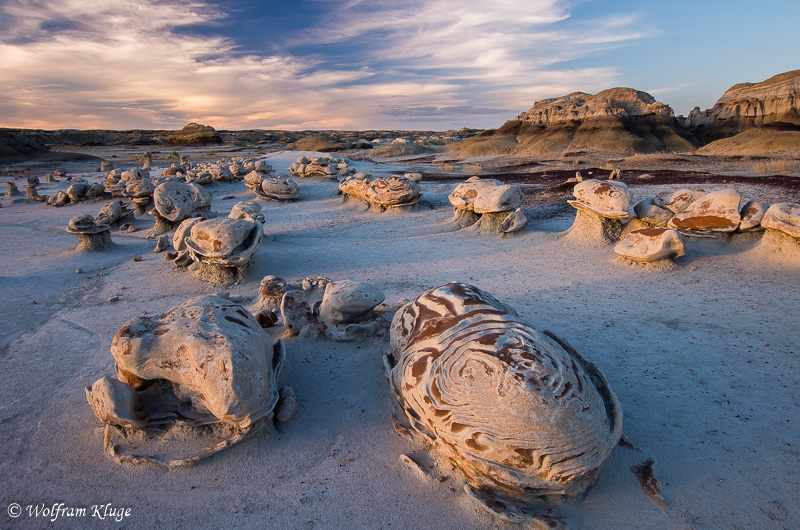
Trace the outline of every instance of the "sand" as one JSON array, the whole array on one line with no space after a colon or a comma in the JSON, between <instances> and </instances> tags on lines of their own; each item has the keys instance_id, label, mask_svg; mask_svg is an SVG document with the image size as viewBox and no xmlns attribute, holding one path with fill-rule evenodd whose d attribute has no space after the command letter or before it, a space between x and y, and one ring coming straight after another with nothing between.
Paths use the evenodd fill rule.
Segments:
<instances>
[{"instance_id":1,"label":"sand","mask_svg":"<svg viewBox=\"0 0 800 530\"><path fill-rule=\"evenodd\" d=\"M430 458L424 448L398 435L392 425L393 400L381 366L387 342L344 343L286 337L288 356L281 382L296 389L300 409L295 419L279 428L263 429L242 443L190 469L167 471L151 466L117 465L102 453L102 427L85 400L84 387L114 370L109 349L112 337L126 321L138 315L159 313L199 294L226 290L246 304L257 294L261 277L275 275L293 281L316 276L371 282L386 293L390 305L452 280L470 282L511 305L538 329L556 332L603 371L624 407L624 433L641 451L617 447L584 499L564 506L575 528L790 528L800 526L800 453L797 374L800 348L800 259L794 250L778 254L752 237L727 243L692 238L672 267L638 267L616 257L610 245L593 245L565 236L575 212L545 217L526 206L531 222L519 236L502 239L451 228L448 195L458 182L422 182L424 199L417 211L379 214L341 200L333 180L298 179L302 199L296 203L264 202L265 238L242 282L227 286L212 285L172 266L145 236L154 221L146 216L138 220L139 233L112 232L115 248L101 253L76 253L77 238L65 231L68 220L81 212L96 215L103 203L91 201L56 209L39 203L0 201L0 369L5 379L0 388L0 478L3 528L100 525L94 505L126 510L113 524L126 527L403 528L518 528L485 512L463 492L464 481L450 465ZM668 507L664 512L646 497L629 467L652 456ZM214 210L225 215L237 201L254 198L240 183L210 185ZM87 508L87 515L55 520L35 513L36 506L50 508L56 503L66 508ZM433 479L423 480L399 460L403 453L430 464ZM300 153L284 152L264 156L280 172ZM406 169L357 161L354 168L379 175ZM749 196L775 199L775 190L753 188ZM68 187L64 181L40 186L40 195ZM183 432L188 442L197 442L202 432ZM20 505L22 515L11 518L12 502ZM637 199L654 190L633 188ZM276 339L283 334L281 325L269 330Z\"/></svg>"}]
</instances>

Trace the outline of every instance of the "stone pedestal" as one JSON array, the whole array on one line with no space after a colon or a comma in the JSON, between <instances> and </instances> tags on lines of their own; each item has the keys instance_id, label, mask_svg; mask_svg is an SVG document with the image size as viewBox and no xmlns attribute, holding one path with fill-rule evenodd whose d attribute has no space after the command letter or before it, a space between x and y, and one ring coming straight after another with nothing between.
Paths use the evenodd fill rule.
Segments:
<instances>
[{"instance_id":1,"label":"stone pedestal","mask_svg":"<svg viewBox=\"0 0 800 530\"><path fill-rule=\"evenodd\" d=\"M593 211L586 209L578 208L575 220L571 228L566 232L565 237L569 239L591 244L602 245L614 244L620 239L624 226L621 220L604 217Z\"/></svg>"},{"instance_id":2,"label":"stone pedestal","mask_svg":"<svg viewBox=\"0 0 800 530\"><path fill-rule=\"evenodd\" d=\"M69 231L77 235L79 240L79 244L76 250L83 251L98 251L107 250L114 246L113 242L110 235L109 227L105 226L102 226L92 231L81 232L67 229Z\"/></svg>"}]
</instances>

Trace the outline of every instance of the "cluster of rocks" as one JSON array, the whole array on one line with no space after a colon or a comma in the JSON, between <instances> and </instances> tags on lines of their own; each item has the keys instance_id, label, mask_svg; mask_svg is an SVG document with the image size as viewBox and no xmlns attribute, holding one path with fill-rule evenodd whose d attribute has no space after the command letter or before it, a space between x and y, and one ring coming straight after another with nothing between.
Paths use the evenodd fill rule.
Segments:
<instances>
[{"instance_id":1,"label":"cluster of rocks","mask_svg":"<svg viewBox=\"0 0 800 530\"><path fill-rule=\"evenodd\" d=\"M423 196L419 182L422 174L416 173L409 173L405 175L393 175L375 178L367 174L358 173L351 176L343 178L339 183L337 192L342 194L345 200L351 199L365 203L377 211L383 211L391 209L408 209L417 205Z\"/></svg>"},{"instance_id":2,"label":"cluster of rocks","mask_svg":"<svg viewBox=\"0 0 800 530\"><path fill-rule=\"evenodd\" d=\"M772 229L796 238L800 235L800 204L778 203L767 208L757 201L745 200L738 191L729 188L707 193L703 189L695 188L661 192L654 197L645 198L632 207L630 189L622 182L589 179L579 182L572 191L576 199L567 201L578 210L571 232L580 232L592 239L608 243L618 242L614 249L618 255L635 261L647 263L682 256L685 252L684 236L699 237L718 237L728 234L751 232Z\"/></svg>"},{"instance_id":3,"label":"cluster of rocks","mask_svg":"<svg viewBox=\"0 0 800 530\"><path fill-rule=\"evenodd\" d=\"M267 276L261 282L259 300L254 304L253 311L262 325L271 325L278 321L279 312L287 332L293 335L301 335L315 338L322 337L337 341L351 341L372 338L384 338L389 328L390 312L382 304L386 296L372 284L347 280L333 282L327 277L307 278L296 284L291 284L279 277Z\"/></svg>"},{"instance_id":4,"label":"cluster of rocks","mask_svg":"<svg viewBox=\"0 0 800 530\"><path fill-rule=\"evenodd\" d=\"M355 173L355 170L349 167L348 163L345 159L341 158L311 157L301 156L295 162L291 164L288 170L291 175L301 177L307 177L318 176L335 180Z\"/></svg>"},{"instance_id":5,"label":"cluster of rocks","mask_svg":"<svg viewBox=\"0 0 800 530\"><path fill-rule=\"evenodd\" d=\"M248 189L261 199L280 201L295 201L299 199L300 195L300 189L296 182L288 177L276 175L263 174L256 171L252 171L245 176L244 181Z\"/></svg>"},{"instance_id":6,"label":"cluster of rocks","mask_svg":"<svg viewBox=\"0 0 800 530\"><path fill-rule=\"evenodd\" d=\"M452 222L456 224L461 228L470 227L478 232L497 235L508 235L520 231L527 223L527 219L522 211L521 206L524 200L524 193L519 185L511 184L505 184L497 180L472 177L458 185L448 198L454 209L454 217Z\"/></svg>"},{"instance_id":7,"label":"cluster of rocks","mask_svg":"<svg viewBox=\"0 0 800 530\"><path fill-rule=\"evenodd\" d=\"M89 184L82 179L74 179L66 191L58 190L54 195L47 198L45 204L56 207L60 207L88 200L100 200L109 198L102 183Z\"/></svg>"}]
</instances>

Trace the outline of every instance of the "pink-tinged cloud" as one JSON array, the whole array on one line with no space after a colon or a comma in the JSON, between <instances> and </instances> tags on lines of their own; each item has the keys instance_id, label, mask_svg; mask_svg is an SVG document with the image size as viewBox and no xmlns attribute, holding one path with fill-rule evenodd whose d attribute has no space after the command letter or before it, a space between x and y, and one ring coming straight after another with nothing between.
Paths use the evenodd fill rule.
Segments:
<instances>
[{"instance_id":1,"label":"pink-tinged cloud","mask_svg":"<svg viewBox=\"0 0 800 530\"><path fill-rule=\"evenodd\" d=\"M243 53L232 36L202 35L190 29L198 24L212 27L227 15L209 3L197 1L121 0L22 0L0 7L0 78L0 126L38 128L179 128L191 120L223 129L268 128L306 129L431 128L497 125L533 104L535 100L578 90L598 90L613 85L617 72L610 67L559 69L557 65L643 36L632 17L598 19L594 25L571 30L558 24L569 18L568 2L558 0L498 1L488 10L486 2L474 0L433 0L425 2L352 1L346 4L332 3L338 11L316 25L284 35L285 46L269 54ZM343 59L327 57L325 47L346 46L349 54ZM291 52L313 46L314 53Z\"/></svg>"}]
</instances>

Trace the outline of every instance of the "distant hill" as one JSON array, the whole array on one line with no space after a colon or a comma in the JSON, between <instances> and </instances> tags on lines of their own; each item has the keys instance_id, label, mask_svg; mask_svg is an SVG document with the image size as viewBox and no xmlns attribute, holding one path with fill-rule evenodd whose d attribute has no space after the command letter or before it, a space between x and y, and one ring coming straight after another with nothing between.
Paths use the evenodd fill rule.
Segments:
<instances>
[{"instance_id":1,"label":"distant hill","mask_svg":"<svg viewBox=\"0 0 800 530\"><path fill-rule=\"evenodd\" d=\"M604 153L616 155L631 155L639 153L683 152L694 150L700 143L679 123L670 107L657 101L648 93L629 88L612 88L593 95L580 92L536 102L530 110L521 114L498 129L487 131L480 135L449 146L450 150L467 157L502 153L537 156L578 156L589 153Z\"/></svg>"},{"instance_id":2,"label":"distant hill","mask_svg":"<svg viewBox=\"0 0 800 530\"><path fill-rule=\"evenodd\" d=\"M0 129L0 163L15 163L33 159L50 160L77 160L92 159L97 158L92 156L80 153L72 153L56 152L52 151L45 146L20 133L16 130L10 129Z\"/></svg>"}]
</instances>

